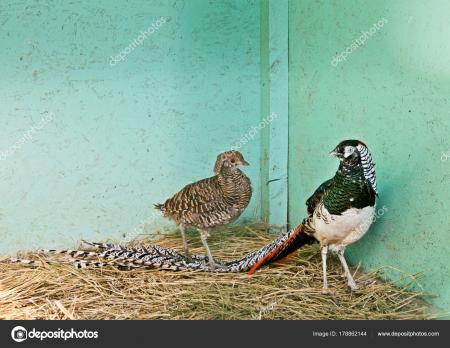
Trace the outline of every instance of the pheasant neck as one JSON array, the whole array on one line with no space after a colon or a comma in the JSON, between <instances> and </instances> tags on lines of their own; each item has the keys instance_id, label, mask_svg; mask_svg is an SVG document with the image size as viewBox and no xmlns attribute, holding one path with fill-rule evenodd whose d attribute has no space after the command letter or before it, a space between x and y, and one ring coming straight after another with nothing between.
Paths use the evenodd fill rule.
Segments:
<instances>
[{"instance_id":1,"label":"pheasant neck","mask_svg":"<svg viewBox=\"0 0 450 348\"><path fill-rule=\"evenodd\" d=\"M240 209L244 209L248 204L251 197L251 185L249 180L241 170L235 167L231 168L222 168L222 171L218 175L218 183L221 188L225 198L229 204L237 206Z\"/></svg>"},{"instance_id":2,"label":"pheasant neck","mask_svg":"<svg viewBox=\"0 0 450 348\"><path fill-rule=\"evenodd\" d=\"M348 209L352 208L356 208L360 209L370 205L372 207L375 203L375 195L372 189L365 179L362 166L355 164L349 164L341 163L341 164L333 179L333 183L330 188L326 193L324 197L324 205L331 214L339 215Z\"/></svg>"}]
</instances>

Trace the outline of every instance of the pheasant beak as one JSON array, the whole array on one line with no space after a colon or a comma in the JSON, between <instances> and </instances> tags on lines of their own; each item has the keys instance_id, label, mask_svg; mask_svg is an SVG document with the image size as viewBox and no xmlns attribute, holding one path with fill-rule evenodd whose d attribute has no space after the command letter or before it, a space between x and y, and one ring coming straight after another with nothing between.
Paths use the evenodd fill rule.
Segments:
<instances>
[{"instance_id":1,"label":"pheasant beak","mask_svg":"<svg viewBox=\"0 0 450 348\"><path fill-rule=\"evenodd\" d=\"M243 160L242 160L241 164L245 166L249 166L250 165L247 161Z\"/></svg>"},{"instance_id":2,"label":"pheasant beak","mask_svg":"<svg viewBox=\"0 0 450 348\"><path fill-rule=\"evenodd\" d=\"M329 154L336 157L341 160L343 159L343 156L341 152L340 153L337 149L333 149L335 150L332 150Z\"/></svg>"}]
</instances>

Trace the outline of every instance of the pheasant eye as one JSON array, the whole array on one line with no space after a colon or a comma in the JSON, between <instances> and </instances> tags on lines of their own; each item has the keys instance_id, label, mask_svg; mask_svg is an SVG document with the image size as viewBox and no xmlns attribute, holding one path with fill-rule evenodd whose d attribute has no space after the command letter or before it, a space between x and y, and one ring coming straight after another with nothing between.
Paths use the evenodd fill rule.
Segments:
<instances>
[{"instance_id":1,"label":"pheasant eye","mask_svg":"<svg viewBox=\"0 0 450 348\"><path fill-rule=\"evenodd\" d=\"M232 162L230 163L235 163L235 160L233 159L229 160Z\"/></svg>"}]
</instances>

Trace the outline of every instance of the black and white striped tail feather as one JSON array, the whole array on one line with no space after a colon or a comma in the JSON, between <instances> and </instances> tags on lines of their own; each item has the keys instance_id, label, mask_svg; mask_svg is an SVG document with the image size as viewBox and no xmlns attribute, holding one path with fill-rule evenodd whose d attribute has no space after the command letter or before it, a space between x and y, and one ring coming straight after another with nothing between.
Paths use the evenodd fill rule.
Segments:
<instances>
[{"instance_id":1,"label":"black and white striped tail feather","mask_svg":"<svg viewBox=\"0 0 450 348\"><path fill-rule=\"evenodd\" d=\"M145 252L138 247L133 250L126 249L125 247L114 245L114 250L110 250L111 257L116 254L120 262L114 265L123 268L129 269L142 268L157 268L175 270L189 270L212 271L209 266L207 258L204 256L193 255L190 260L183 255L174 250L153 245L147 246ZM223 273L236 272L245 272L251 269L256 263L265 258L267 254L278 248L280 250L270 259L273 261L279 259L307 243L304 240L304 236L297 237L287 244L286 243L298 229L292 229L265 246L248 254L240 259L227 262L223 262L219 260L215 260L218 265L213 272ZM85 266L102 267L106 265L102 263L98 264L85 262ZM100 243L88 243L104 248L113 246ZM123 257L124 248L130 252L125 254L129 257ZM119 250L120 256L114 252Z\"/></svg>"},{"instance_id":2,"label":"black and white striped tail feather","mask_svg":"<svg viewBox=\"0 0 450 348\"><path fill-rule=\"evenodd\" d=\"M68 250L51 250L41 251L37 254L43 256L53 254L68 256L68 260L53 260L49 259L41 260L35 260L15 258L10 258L8 262L26 264L32 266L42 266L47 263L73 263L76 268L84 268L115 267L121 269L150 268L156 268L176 270L189 269L207 270L207 256L193 255L189 260L174 250L153 245L134 247L126 247L119 244L93 243L84 241L82 242L95 247L100 251ZM223 261L215 260L219 265L223 265Z\"/></svg>"},{"instance_id":3,"label":"black and white striped tail feather","mask_svg":"<svg viewBox=\"0 0 450 348\"><path fill-rule=\"evenodd\" d=\"M172 270L196 270L210 272L226 273L233 272L245 272L251 269L255 265L275 250L278 251L270 258L270 262L277 260L307 243L302 240L304 234L300 233L300 237L294 235L299 229L292 229L265 246L244 256L243 258L227 262L219 260L215 260L217 267L213 270L209 267L207 256L194 255L189 259L183 255L172 249L154 245L150 245L134 247L126 247L119 244L95 243L83 241L86 244L98 249L100 251L66 250L57 251L52 249L51 253L55 253L69 255L70 261L74 264L76 268L97 268L112 267L125 270L138 269L155 269L153 268ZM19 262L37 265L36 261L30 260L23 260Z\"/></svg>"},{"instance_id":4,"label":"black and white striped tail feather","mask_svg":"<svg viewBox=\"0 0 450 348\"><path fill-rule=\"evenodd\" d=\"M111 260L110 262L105 262L82 260L76 261L76 267L79 268L112 266L122 269L150 268L155 268L175 270L190 270L211 271L206 256L194 255L189 259L175 250L154 245L143 247L127 248L121 245L85 242L87 244L105 250L98 255ZM213 272L225 273L223 272L244 272L248 270L269 252L286 241L294 230L292 230L278 238L269 244L247 255L240 259L227 262L215 260L217 265Z\"/></svg>"},{"instance_id":5,"label":"black and white striped tail feather","mask_svg":"<svg viewBox=\"0 0 450 348\"><path fill-rule=\"evenodd\" d=\"M40 250L34 255L39 256L47 256L52 255L68 257L67 263L81 261L78 259L89 259L93 258L100 259L119 259L120 257L125 258L137 252L147 252L146 248L140 247L138 251L134 248L127 248L120 245L101 243L93 243L82 241L84 243L94 247L100 250L100 252L95 251L66 249L58 250L54 249ZM48 259L42 260L36 259L36 260L20 258L11 258L7 259L10 263L19 263L37 266L50 263L60 263L65 262L61 260L54 260ZM96 263L93 260L92 263Z\"/></svg>"},{"instance_id":6,"label":"black and white striped tail feather","mask_svg":"<svg viewBox=\"0 0 450 348\"><path fill-rule=\"evenodd\" d=\"M81 250L76 250L66 249L60 250L51 249L47 250L40 250L34 255L39 256L44 256L53 255L68 256L67 260L63 260L39 259L12 258L5 259L10 263L19 263L32 266L43 266L47 264L52 264L71 263L81 258L93 258L95 257L99 258L103 258L103 256L97 252Z\"/></svg>"}]
</instances>

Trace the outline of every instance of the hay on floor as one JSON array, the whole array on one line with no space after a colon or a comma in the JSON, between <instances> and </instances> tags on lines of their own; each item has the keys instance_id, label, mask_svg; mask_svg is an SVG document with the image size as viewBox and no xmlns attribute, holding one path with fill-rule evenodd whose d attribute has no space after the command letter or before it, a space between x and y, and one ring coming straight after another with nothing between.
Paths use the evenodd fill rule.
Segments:
<instances>
[{"instance_id":1,"label":"hay on floor","mask_svg":"<svg viewBox=\"0 0 450 348\"><path fill-rule=\"evenodd\" d=\"M78 270L67 264L49 264L35 268L19 264L0 263L0 319L431 319L432 315L427 305L420 299L421 293L414 293L379 279L380 271L363 273L359 270L353 270L356 282L361 286L357 293L351 293L348 289L339 264L335 257L330 257L328 279L333 295L325 295L321 293L322 281L320 253L316 244L304 248L289 258L262 269L252 276L245 274L218 274L188 271L139 270L123 271L112 269L92 269ZM210 239L210 245L214 256L224 260L235 259L274 240L274 235L267 233L264 225L232 226L215 231ZM181 250L181 239L178 232L150 241L156 244ZM198 234L192 231L189 235L189 243L193 252L204 254Z\"/></svg>"}]
</instances>

